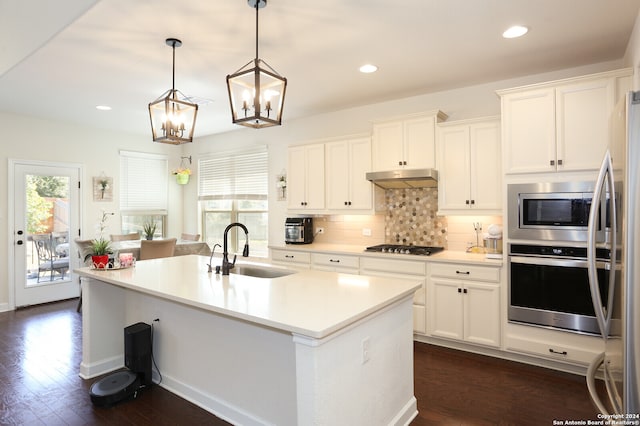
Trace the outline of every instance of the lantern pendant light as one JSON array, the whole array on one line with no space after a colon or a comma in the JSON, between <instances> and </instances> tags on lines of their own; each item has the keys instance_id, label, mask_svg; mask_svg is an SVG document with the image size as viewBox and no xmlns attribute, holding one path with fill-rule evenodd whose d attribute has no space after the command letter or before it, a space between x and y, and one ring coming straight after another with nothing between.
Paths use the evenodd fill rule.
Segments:
<instances>
[{"instance_id":1,"label":"lantern pendant light","mask_svg":"<svg viewBox=\"0 0 640 426\"><path fill-rule=\"evenodd\" d=\"M163 93L159 98L149 104L149 111L152 129L153 141L157 142L177 145L192 142L198 105L191 102L191 99L175 88L175 48L183 45L180 40L173 38L168 38L165 43L173 49L172 88Z\"/></svg>"},{"instance_id":2,"label":"lantern pendant light","mask_svg":"<svg viewBox=\"0 0 640 426\"><path fill-rule=\"evenodd\" d=\"M256 37L255 48L256 54L254 59L234 73L226 77L233 123L254 128L260 128L281 125L282 113L287 81L265 62L258 58L258 12L260 8L266 7L267 0L248 0L248 5L256 10Z\"/></svg>"}]
</instances>

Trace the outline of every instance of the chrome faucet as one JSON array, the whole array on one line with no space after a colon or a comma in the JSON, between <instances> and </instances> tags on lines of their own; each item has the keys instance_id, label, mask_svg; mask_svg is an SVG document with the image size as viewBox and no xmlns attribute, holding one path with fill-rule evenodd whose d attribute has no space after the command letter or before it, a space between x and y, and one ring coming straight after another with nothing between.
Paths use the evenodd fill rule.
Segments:
<instances>
[{"instance_id":1,"label":"chrome faucet","mask_svg":"<svg viewBox=\"0 0 640 426\"><path fill-rule=\"evenodd\" d=\"M242 255L244 257L248 257L249 255L248 232L247 227L240 223L236 222L232 223L226 227L224 233L223 248L222 271L222 275L229 275L229 270L235 266L236 256L234 254L233 262L229 264L228 255L228 232L231 228L235 227L239 227L243 229L245 233L245 244Z\"/></svg>"},{"instance_id":2,"label":"chrome faucet","mask_svg":"<svg viewBox=\"0 0 640 426\"><path fill-rule=\"evenodd\" d=\"M213 272L212 267L212 260L215 250L216 247L221 247L221 245L216 243L213 247L211 253L210 260L209 264L207 264L209 273ZM219 273L220 266L216 266L216 273Z\"/></svg>"}]
</instances>

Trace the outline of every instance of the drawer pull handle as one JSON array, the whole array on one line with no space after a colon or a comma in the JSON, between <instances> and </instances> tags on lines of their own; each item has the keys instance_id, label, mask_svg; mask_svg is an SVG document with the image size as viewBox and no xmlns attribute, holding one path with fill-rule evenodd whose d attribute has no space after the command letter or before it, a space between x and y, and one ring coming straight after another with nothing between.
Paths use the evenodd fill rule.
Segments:
<instances>
[{"instance_id":1,"label":"drawer pull handle","mask_svg":"<svg viewBox=\"0 0 640 426\"><path fill-rule=\"evenodd\" d=\"M331 262L336 263L340 263L340 260L330 259L328 260Z\"/></svg>"},{"instance_id":2,"label":"drawer pull handle","mask_svg":"<svg viewBox=\"0 0 640 426\"><path fill-rule=\"evenodd\" d=\"M456 274L466 275L470 275L470 272L468 271L462 271L456 270Z\"/></svg>"},{"instance_id":3,"label":"drawer pull handle","mask_svg":"<svg viewBox=\"0 0 640 426\"><path fill-rule=\"evenodd\" d=\"M289 258L292 259L295 257L292 255L285 255L285 258Z\"/></svg>"},{"instance_id":4,"label":"drawer pull handle","mask_svg":"<svg viewBox=\"0 0 640 426\"><path fill-rule=\"evenodd\" d=\"M568 355L567 351L557 351L551 348L549 348L549 352L553 354L563 355L564 356Z\"/></svg>"}]
</instances>

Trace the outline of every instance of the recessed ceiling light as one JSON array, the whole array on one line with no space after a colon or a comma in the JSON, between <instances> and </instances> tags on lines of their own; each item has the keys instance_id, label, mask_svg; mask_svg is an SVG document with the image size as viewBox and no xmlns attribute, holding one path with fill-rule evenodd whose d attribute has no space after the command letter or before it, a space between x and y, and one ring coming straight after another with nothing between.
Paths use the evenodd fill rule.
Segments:
<instances>
[{"instance_id":1,"label":"recessed ceiling light","mask_svg":"<svg viewBox=\"0 0 640 426\"><path fill-rule=\"evenodd\" d=\"M377 71L378 69L378 67L372 64L364 64L366 65L362 65L359 69L360 72L365 73L372 73Z\"/></svg>"},{"instance_id":2,"label":"recessed ceiling light","mask_svg":"<svg viewBox=\"0 0 640 426\"><path fill-rule=\"evenodd\" d=\"M528 32L528 28L524 26L516 25L509 28L505 31L503 32L502 36L505 38L515 38L520 37L524 35Z\"/></svg>"},{"instance_id":3,"label":"recessed ceiling light","mask_svg":"<svg viewBox=\"0 0 640 426\"><path fill-rule=\"evenodd\" d=\"M112 109L110 106L103 105L100 105L96 106L96 109L103 111L108 111Z\"/></svg>"}]
</instances>

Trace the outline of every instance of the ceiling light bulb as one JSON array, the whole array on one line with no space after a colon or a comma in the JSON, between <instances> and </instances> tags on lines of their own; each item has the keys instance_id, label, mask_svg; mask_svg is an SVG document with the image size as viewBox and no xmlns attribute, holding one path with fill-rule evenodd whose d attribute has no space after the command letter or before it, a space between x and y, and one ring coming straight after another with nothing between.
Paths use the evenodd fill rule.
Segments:
<instances>
[{"instance_id":1,"label":"ceiling light bulb","mask_svg":"<svg viewBox=\"0 0 640 426\"><path fill-rule=\"evenodd\" d=\"M524 35L528 32L528 28L524 26L516 25L509 28L505 31L503 32L502 36L505 38L515 38L520 37Z\"/></svg>"},{"instance_id":2,"label":"ceiling light bulb","mask_svg":"<svg viewBox=\"0 0 640 426\"><path fill-rule=\"evenodd\" d=\"M372 64L365 64L359 68L359 71L363 73L372 73L377 71L378 69L378 67Z\"/></svg>"}]
</instances>

